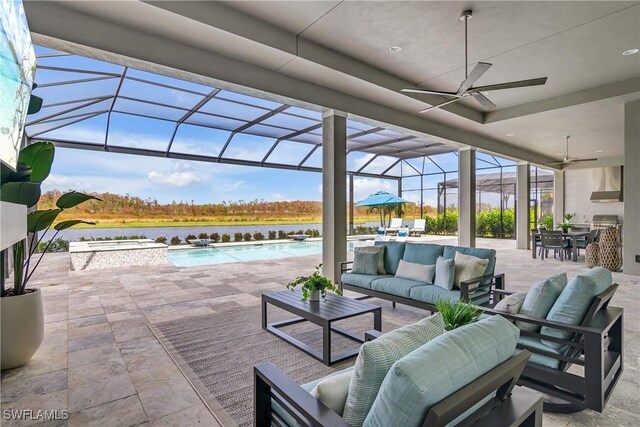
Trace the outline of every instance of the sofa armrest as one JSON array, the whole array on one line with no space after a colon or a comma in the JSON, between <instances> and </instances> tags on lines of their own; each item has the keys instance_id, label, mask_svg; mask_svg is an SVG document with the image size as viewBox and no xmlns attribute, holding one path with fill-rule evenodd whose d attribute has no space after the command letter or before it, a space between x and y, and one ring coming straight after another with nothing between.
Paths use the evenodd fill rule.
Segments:
<instances>
[{"instance_id":1,"label":"sofa armrest","mask_svg":"<svg viewBox=\"0 0 640 427\"><path fill-rule=\"evenodd\" d=\"M383 333L382 331L378 331L374 329L375 330L370 330L365 333L365 342L372 341L375 339L380 337Z\"/></svg>"},{"instance_id":2,"label":"sofa armrest","mask_svg":"<svg viewBox=\"0 0 640 427\"><path fill-rule=\"evenodd\" d=\"M491 274L465 281L460 281L460 300L467 301L473 303L473 298L470 297L470 293L475 291L482 290L492 291L496 289L503 290L504 288L504 272L499 274ZM481 285L480 282L489 281L489 283Z\"/></svg>"},{"instance_id":3,"label":"sofa armrest","mask_svg":"<svg viewBox=\"0 0 640 427\"><path fill-rule=\"evenodd\" d=\"M259 427L272 426L272 410L271 405L272 399L276 400L281 406L301 424L315 426L325 426L348 427L350 426L338 415L319 401L271 363L262 363L254 367L254 426Z\"/></svg>"},{"instance_id":4,"label":"sofa armrest","mask_svg":"<svg viewBox=\"0 0 640 427\"><path fill-rule=\"evenodd\" d=\"M341 273L343 273L351 271L351 266L353 263L353 261L343 261L341 262L340 263L340 269Z\"/></svg>"}]
</instances>

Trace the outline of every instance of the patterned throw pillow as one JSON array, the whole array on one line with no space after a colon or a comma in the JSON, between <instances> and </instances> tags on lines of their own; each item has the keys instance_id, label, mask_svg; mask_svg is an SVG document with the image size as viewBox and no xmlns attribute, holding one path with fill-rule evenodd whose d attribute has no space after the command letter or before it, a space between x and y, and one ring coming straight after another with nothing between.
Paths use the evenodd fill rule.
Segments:
<instances>
[{"instance_id":1,"label":"patterned throw pillow","mask_svg":"<svg viewBox=\"0 0 640 427\"><path fill-rule=\"evenodd\" d=\"M361 247L356 247L354 250L355 253L359 252L376 253L378 254L377 267L377 274L383 275L387 274L385 270L384 263L384 256L385 246L363 246Z\"/></svg>"},{"instance_id":2,"label":"patterned throw pillow","mask_svg":"<svg viewBox=\"0 0 640 427\"><path fill-rule=\"evenodd\" d=\"M378 254L371 252L355 252L354 255L352 268L351 273L356 274L373 275L377 275L377 268Z\"/></svg>"},{"instance_id":3,"label":"patterned throw pillow","mask_svg":"<svg viewBox=\"0 0 640 427\"><path fill-rule=\"evenodd\" d=\"M377 396L381 384L392 365L399 359L444 333L444 323L439 313L414 323L384 334L375 340L364 343L361 347L355 365L344 410L343 417L346 422L352 426L357 427L362 425Z\"/></svg>"},{"instance_id":4,"label":"patterned throw pillow","mask_svg":"<svg viewBox=\"0 0 640 427\"><path fill-rule=\"evenodd\" d=\"M457 251L454 258L455 268L455 272L454 287L460 288L460 282L478 278L479 277L483 276L489 263L489 259L484 259L458 252ZM469 288L471 289L477 287L477 285Z\"/></svg>"}]
</instances>

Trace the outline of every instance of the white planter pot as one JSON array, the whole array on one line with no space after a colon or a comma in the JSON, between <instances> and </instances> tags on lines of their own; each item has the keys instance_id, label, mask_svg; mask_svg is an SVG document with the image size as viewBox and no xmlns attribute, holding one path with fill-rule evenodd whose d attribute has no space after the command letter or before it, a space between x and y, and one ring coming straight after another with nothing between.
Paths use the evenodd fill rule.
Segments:
<instances>
[{"instance_id":1,"label":"white planter pot","mask_svg":"<svg viewBox=\"0 0 640 427\"><path fill-rule=\"evenodd\" d=\"M29 362L42 343L44 335L44 318L41 291L40 290L17 296L0 297L1 337L0 349L1 357L0 369L4 370L21 366Z\"/></svg>"},{"instance_id":2,"label":"white planter pot","mask_svg":"<svg viewBox=\"0 0 640 427\"><path fill-rule=\"evenodd\" d=\"M320 295L319 291L315 290L317 291L312 291L310 295L309 301L314 302L318 302L320 299Z\"/></svg>"}]
</instances>

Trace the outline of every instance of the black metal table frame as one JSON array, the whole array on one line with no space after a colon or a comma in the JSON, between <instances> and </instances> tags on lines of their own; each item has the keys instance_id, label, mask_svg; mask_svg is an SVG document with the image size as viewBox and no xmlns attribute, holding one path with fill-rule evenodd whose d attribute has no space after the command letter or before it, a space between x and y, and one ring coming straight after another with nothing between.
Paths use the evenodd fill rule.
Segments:
<instances>
[{"instance_id":1,"label":"black metal table frame","mask_svg":"<svg viewBox=\"0 0 640 427\"><path fill-rule=\"evenodd\" d=\"M322 318L304 310L299 309L277 299L271 297L267 294L262 294L262 328L273 334L318 360L322 361L325 365L330 366L358 355L359 348L343 352L339 354L334 358L331 357L331 330L337 333L360 343L365 343L364 338L342 328L332 325L333 322L369 313L373 313L374 317L374 329L381 332L381 307L374 307L370 309L338 317L330 320ZM299 323L309 321L323 328L323 348L321 352L278 329L290 325ZM282 321L267 323L267 304L271 304L298 316ZM321 304L324 302L310 302L310 304Z\"/></svg>"}]
</instances>

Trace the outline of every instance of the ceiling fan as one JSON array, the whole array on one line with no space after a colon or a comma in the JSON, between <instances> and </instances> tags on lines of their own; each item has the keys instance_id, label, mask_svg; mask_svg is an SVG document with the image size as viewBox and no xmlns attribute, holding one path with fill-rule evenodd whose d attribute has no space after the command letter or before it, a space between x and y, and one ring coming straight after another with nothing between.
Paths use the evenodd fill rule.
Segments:
<instances>
[{"instance_id":1,"label":"ceiling fan","mask_svg":"<svg viewBox=\"0 0 640 427\"><path fill-rule=\"evenodd\" d=\"M467 10L462 13L460 20L464 21L465 29L465 79L456 92L452 92L429 90L406 88L400 91L410 93L439 95L454 98L441 103L427 108L418 112L423 113L453 103L470 96L480 103L484 108L492 108L497 106L483 94L481 92L532 86L543 85L546 83L547 77L501 83L475 87L471 86L493 65L485 62L478 62L472 71L468 74L467 29L467 22L472 16L472 10Z\"/></svg>"},{"instance_id":2,"label":"ceiling fan","mask_svg":"<svg viewBox=\"0 0 640 427\"><path fill-rule=\"evenodd\" d=\"M580 162L596 161L599 159L595 158L578 158L570 157L569 154L569 141L570 137L568 134L566 137L565 135L566 141L566 148L564 160L555 162L547 163L549 165L559 165L570 164Z\"/></svg>"}]
</instances>

